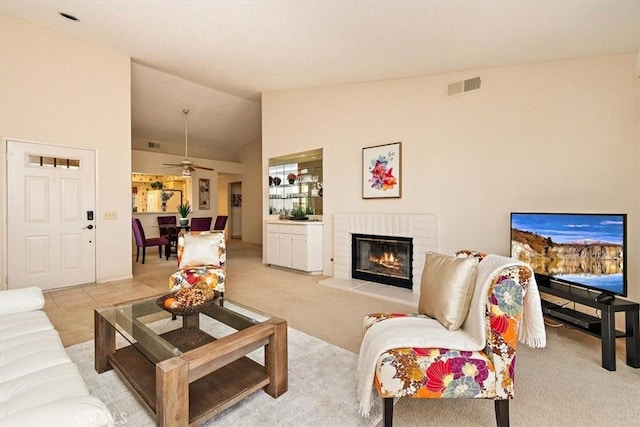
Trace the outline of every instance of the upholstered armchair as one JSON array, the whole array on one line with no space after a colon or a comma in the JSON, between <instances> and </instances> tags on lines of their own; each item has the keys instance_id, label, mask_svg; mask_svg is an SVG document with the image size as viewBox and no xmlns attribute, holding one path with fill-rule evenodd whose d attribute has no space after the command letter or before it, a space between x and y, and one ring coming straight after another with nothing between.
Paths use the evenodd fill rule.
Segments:
<instances>
[{"instance_id":1,"label":"upholstered armchair","mask_svg":"<svg viewBox=\"0 0 640 427\"><path fill-rule=\"evenodd\" d=\"M461 251L457 257L428 253L422 278L420 301L417 314L391 313L377 313L366 316L364 320L364 335L359 357L358 374L359 379L358 392L362 414L367 415L372 404L370 395L373 387L384 400L384 418L386 427L392 426L394 398L406 397L419 398L473 398L494 400L497 426L509 426L509 400L514 398L516 356L518 340L534 347L544 347L546 341L539 296L531 267L511 258Z\"/></svg>"},{"instance_id":2,"label":"upholstered armchair","mask_svg":"<svg viewBox=\"0 0 640 427\"><path fill-rule=\"evenodd\" d=\"M220 294L220 304L223 304L226 276L225 266L226 258L226 247L224 233L207 231L182 233L178 239L177 248L178 270L170 276L169 287L171 291L176 291L181 288L200 287L205 287Z\"/></svg>"}]
</instances>

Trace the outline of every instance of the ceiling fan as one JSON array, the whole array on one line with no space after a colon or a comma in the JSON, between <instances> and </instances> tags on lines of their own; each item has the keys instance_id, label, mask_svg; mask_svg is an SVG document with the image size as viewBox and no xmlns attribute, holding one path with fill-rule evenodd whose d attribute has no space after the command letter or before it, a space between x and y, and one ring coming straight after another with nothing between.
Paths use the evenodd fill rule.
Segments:
<instances>
[{"instance_id":1,"label":"ceiling fan","mask_svg":"<svg viewBox=\"0 0 640 427\"><path fill-rule=\"evenodd\" d=\"M191 172L192 172L198 169L213 171L215 169L211 168L197 165L188 159L188 115L190 111L189 109L183 109L182 112L185 116L185 159L177 163L163 163L163 165L168 166L173 166L182 167L182 176L187 177L191 176Z\"/></svg>"}]
</instances>

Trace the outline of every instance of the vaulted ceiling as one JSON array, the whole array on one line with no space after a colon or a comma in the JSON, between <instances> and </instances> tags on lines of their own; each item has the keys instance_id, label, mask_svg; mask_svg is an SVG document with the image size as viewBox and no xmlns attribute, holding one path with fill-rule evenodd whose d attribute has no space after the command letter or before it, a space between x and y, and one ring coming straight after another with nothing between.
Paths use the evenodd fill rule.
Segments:
<instances>
[{"instance_id":1,"label":"vaulted ceiling","mask_svg":"<svg viewBox=\"0 0 640 427\"><path fill-rule=\"evenodd\" d=\"M179 151L184 141L183 108L190 108L189 143L214 151L230 152L260 137L260 93L285 89L354 83L481 68L609 54L637 53L640 46L640 0L613 1L377 1L369 0L325 1L321 0L209 1L113 1L1 0L0 11L128 55L132 57L132 138L172 144ZM79 21L71 21L60 16L59 11L75 16Z\"/></svg>"}]
</instances>

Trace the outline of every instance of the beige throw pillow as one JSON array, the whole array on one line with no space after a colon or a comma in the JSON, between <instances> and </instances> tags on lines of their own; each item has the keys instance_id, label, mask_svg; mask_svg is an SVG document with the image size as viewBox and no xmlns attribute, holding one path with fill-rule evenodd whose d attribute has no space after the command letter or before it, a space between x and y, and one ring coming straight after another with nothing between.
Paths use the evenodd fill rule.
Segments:
<instances>
[{"instance_id":1,"label":"beige throw pillow","mask_svg":"<svg viewBox=\"0 0 640 427\"><path fill-rule=\"evenodd\" d=\"M201 234L184 234L184 247L180 261L179 268L182 269L193 267L206 266L220 266L222 261L220 255L220 247L224 248L224 235L221 233L205 233Z\"/></svg>"},{"instance_id":2,"label":"beige throw pillow","mask_svg":"<svg viewBox=\"0 0 640 427\"><path fill-rule=\"evenodd\" d=\"M467 315L474 289L477 266L477 261L474 257L460 258L428 251L421 281L421 291L418 309L420 313L436 319L449 330L459 329Z\"/></svg>"}]
</instances>

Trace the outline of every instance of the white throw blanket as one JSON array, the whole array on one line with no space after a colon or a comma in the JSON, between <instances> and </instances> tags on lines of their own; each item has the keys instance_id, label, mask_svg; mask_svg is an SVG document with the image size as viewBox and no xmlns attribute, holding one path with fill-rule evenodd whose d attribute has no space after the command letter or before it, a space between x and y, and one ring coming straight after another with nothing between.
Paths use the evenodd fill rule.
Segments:
<instances>
[{"instance_id":1,"label":"white throw blanket","mask_svg":"<svg viewBox=\"0 0 640 427\"><path fill-rule=\"evenodd\" d=\"M507 267L525 264L515 259L494 255L487 255L479 265L474 292L467 318L460 329L451 331L442 326L438 320L425 317L402 317L387 319L372 326L368 329L361 344L357 369L358 381L357 395L360 402L361 415L368 416L372 405L371 395L377 360L381 354L390 349L404 347L431 348L444 348L471 351L480 351L486 347L485 307L487 293L493 277L501 270ZM518 339L531 347L545 347L546 338L539 294L533 275L523 301L523 310Z\"/></svg>"}]
</instances>

